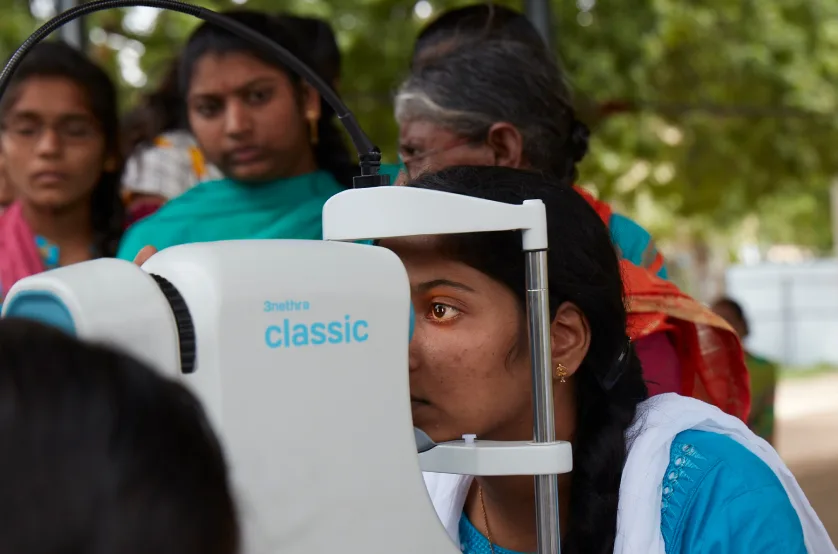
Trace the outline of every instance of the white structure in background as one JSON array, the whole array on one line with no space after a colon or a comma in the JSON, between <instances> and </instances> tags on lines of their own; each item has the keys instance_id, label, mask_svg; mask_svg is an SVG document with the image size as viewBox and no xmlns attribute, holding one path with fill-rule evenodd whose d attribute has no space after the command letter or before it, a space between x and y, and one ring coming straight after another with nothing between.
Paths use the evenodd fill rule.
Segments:
<instances>
[{"instance_id":1,"label":"white structure in background","mask_svg":"<svg viewBox=\"0 0 838 554\"><path fill-rule=\"evenodd\" d=\"M825 363L838 365L838 259L821 259L792 264L764 263L756 265L731 267L726 274L726 294L741 303L749 320L751 332L746 346L756 354L793 366L806 366Z\"/></svg>"}]
</instances>

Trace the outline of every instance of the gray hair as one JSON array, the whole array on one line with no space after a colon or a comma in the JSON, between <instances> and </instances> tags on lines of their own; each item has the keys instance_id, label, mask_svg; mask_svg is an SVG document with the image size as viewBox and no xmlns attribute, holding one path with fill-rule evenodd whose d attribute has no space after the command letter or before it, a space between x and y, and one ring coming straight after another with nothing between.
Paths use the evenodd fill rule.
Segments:
<instances>
[{"instance_id":1,"label":"gray hair","mask_svg":"<svg viewBox=\"0 0 838 554\"><path fill-rule=\"evenodd\" d=\"M395 117L400 124L410 121L427 121L470 140L483 140L490 127L497 122L506 122L515 126L523 137L525 156L534 169L550 173L560 178L575 178L575 165L587 151L587 128L576 119L569 90L556 63L544 52L519 42L499 40L487 40L466 44L418 66L398 90L395 100Z\"/></svg>"}]
</instances>

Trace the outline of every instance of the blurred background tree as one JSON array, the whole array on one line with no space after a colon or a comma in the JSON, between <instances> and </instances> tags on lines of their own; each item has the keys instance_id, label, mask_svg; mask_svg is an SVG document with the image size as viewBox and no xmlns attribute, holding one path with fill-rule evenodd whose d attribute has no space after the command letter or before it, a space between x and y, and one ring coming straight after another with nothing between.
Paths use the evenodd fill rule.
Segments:
<instances>
[{"instance_id":1,"label":"blurred background tree","mask_svg":"<svg viewBox=\"0 0 838 554\"><path fill-rule=\"evenodd\" d=\"M669 251L718 243L734 257L739 244L794 243L824 254L831 246L829 186L838 171L838 152L835 148L838 69L838 3L828 0L695 0L627 0L605 4L592 0L553 0L556 47L575 91L582 116L594 130L591 153L582 169L582 182L648 226ZM342 93L366 129L392 162L395 156L398 132L391 111L392 93L404 74L417 30L441 10L473 2L453 0L317 0L199 0L195 3L215 9L244 8L314 15L330 20L337 33L344 56ZM96 14L87 19L92 55L111 70L123 88L125 106L130 106L141 89L154 83L198 21L180 14L137 8ZM7 55L48 13L49 0L0 0L5 5L0 23L0 54ZM522 9L523 0L504 0L496 3Z\"/></svg>"}]
</instances>

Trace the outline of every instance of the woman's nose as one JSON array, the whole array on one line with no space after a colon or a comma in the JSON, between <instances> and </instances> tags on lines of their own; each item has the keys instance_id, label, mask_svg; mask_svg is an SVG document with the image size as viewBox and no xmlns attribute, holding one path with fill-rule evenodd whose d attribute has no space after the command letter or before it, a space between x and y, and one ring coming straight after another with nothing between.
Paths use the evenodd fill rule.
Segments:
<instances>
[{"instance_id":1,"label":"woman's nose","mask_svg":"<svg viewBox=\"0 0 838 554\"><path fill-rule=\"evenodd\" d=\"M37 138L36 147L36 151L39 155L46 156L53 156L60 152L61 148L61 138L59 133L55 129L49 128L44 128Z\"/></svg>"},{"instance_id":2,"label":"woman's nose","mask_svg":"<svg viewBox=\"0 0 838 554\"><path fill-rule=\"evenodd\" d=\"M422 353L422 333L419 325L414 324L412 336L409 345L408 353L409 371L412 372L417 370L420 364Z\"/></svg>"},{"instance_id":3,"label":"woman's nose","mask_svg":"<svg viewBox=\"0 0 838 554\"><path fill-rule=\"evenodd\" d=\"M227 135L236 136L247 134L252 130L252 118L248 108L243 102L233 101L228 104L225 113L225 131Z\"/></svg>"}]
</instances>

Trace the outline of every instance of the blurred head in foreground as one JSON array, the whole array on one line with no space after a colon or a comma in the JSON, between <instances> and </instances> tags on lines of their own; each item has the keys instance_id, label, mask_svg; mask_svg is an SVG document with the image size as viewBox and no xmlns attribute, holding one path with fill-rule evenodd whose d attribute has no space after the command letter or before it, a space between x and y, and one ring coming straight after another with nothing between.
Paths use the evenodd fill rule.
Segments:
<instances>
[{"instance_id":1,"label":"blurred head in foreground","mask_svg":"<svg viewBox=\"0 0 838 554\"><path fill-rule=\"evenodd\" d=\"M91 553L103 554L234 554L238 553L239 537L236 513L229 487L225 457L198 401L180 384L167 380L131 358L97 346L85 345L58 331L24 320L0 319L0 542L0 551L21 554Z\"/></svg>"}]
</instances>

